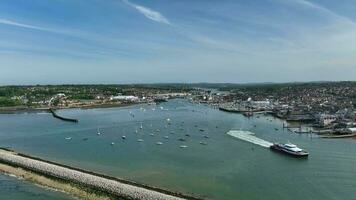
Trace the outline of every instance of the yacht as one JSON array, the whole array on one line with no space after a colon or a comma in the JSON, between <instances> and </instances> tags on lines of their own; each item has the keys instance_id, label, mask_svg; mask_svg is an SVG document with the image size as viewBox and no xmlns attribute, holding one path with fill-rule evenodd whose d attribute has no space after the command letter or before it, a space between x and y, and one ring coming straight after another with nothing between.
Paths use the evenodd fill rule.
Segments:
<instances>
[{"instance_id":1,"label":"yacht","mask_svg":"<svg viewBox=\"0 0 356 200\"><path fill-rule=\"evenodd\" d=\"M299 157L306 157L310 154L308 152L298 147L295 144L289 143L284 144L276 143L271 146L270 145L270 149L283 153L294 156Z\"/></svg>"}]
</instances>

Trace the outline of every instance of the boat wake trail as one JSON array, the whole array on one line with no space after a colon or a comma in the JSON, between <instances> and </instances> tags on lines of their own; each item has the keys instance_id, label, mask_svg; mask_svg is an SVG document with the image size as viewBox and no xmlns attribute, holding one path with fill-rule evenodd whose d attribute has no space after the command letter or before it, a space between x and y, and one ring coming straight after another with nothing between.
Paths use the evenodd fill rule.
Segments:
<instances>
[{"instance_id":1,"label":"boat wake trail","mask_svg":"<svg viewBox=\"0 0 356 200\"><path fill-rule=\"evenodd\" d=\"M268 148L273 145L273 143L266 141L255 136L253 135L255 134L249 131L245 131L231 130L230 131L226 133L231 136L248 142L264 147Z\"/></svg>"}]
</instances>

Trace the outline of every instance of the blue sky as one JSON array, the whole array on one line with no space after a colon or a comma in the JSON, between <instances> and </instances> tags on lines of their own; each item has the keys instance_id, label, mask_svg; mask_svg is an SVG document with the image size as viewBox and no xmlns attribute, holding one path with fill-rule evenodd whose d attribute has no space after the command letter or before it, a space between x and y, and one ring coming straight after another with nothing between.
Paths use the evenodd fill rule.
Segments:
<instances>
[{"instance_id":1,"label":"blue sky","mask_svg":"<svg viewBox=\"0 0 356 200\"><path fill-rule=\"evenodd\" d=\"M147 83L170 82L232 82L236 83L257 82L275 82L337 80L356 80L356 5L354 0L190 0L13 0L0 0L0 84L33 84L100 83Z\"/></svg>"}]
</instances>

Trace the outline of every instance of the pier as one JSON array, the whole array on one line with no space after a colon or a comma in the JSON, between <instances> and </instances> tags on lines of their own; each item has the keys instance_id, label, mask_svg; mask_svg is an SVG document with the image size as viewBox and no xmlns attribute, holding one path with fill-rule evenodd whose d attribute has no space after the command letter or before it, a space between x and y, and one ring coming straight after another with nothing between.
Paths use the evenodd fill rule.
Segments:
<instances>
[{"instance_id":1,"label":"pier","mask_svg":"<svg viewBox=\"0 0 356 200\"><path fill-rule=\"evenodd\" d=\"M22 168L48 177L72 182L81 185L116 196L120 198L139 200L189 200L203 200L199 198L183 194L149 186L104 175L60 164L34 157L12 151L5 148L0 148L0 162L13 166Z\"/></svg>"},{"instance_id":2,"label":"pier","mask_svg":"<svg viewBox=\"0 0 356 200\"><path fill-rule=\"evenodd\" d=\"M58 115L55 111L55 109L54 111L51 107L49 110L51 114L52 112L53 117L57 118L61 120L70 122L77 123L79 122L78 119L75 119L63 117Z\"/></svg>"}]
</instances>

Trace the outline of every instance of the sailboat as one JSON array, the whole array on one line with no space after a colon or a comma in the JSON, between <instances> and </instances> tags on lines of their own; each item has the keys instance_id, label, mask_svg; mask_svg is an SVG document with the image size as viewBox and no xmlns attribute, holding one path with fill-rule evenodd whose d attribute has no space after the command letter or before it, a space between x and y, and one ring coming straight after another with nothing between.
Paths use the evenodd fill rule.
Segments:
<instances>
[{"instance_id":1,"label":"sailboat","mask_svg":"<svg viewBox=\"0 0 356 200\"><path fill-rule=\"evenodd\" d=\"M99 128L97 130L97 134L98 136L101 135Z\"/></svg>"}]
</instances>

